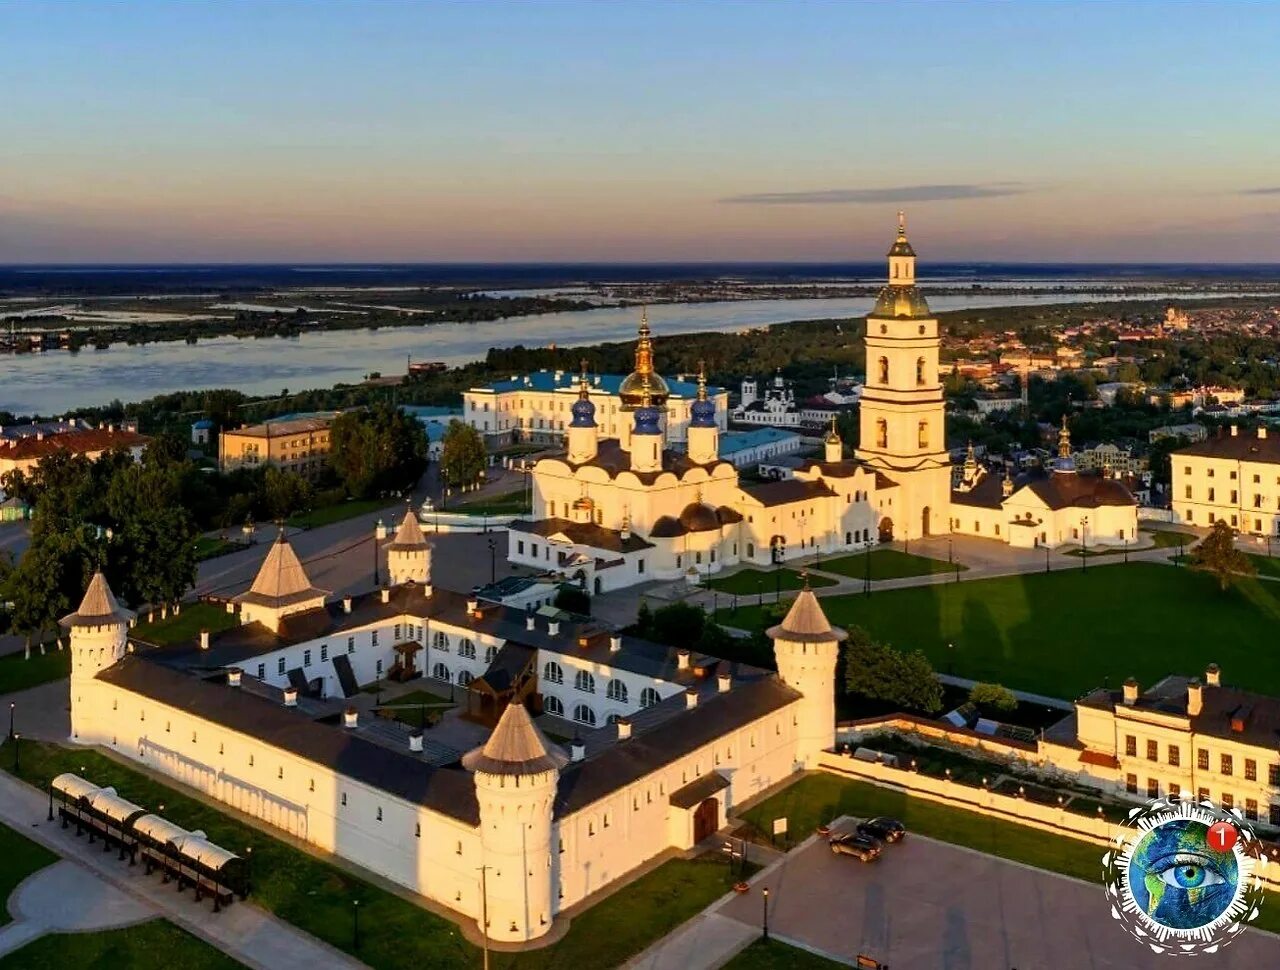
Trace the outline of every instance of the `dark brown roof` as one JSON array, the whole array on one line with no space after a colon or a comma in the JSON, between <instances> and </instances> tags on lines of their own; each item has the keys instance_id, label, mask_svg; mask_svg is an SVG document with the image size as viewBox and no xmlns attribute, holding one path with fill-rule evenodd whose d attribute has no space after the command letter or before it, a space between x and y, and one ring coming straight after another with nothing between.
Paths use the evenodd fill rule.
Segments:
<instances>
[{"instance_id":1,"label":"dark brown roof","mask_svg":"<svg viewBox=\"0 0 1280 970\"><path fill-rule=\"evenodd\" d=\"M687 505L682 511L679 518L680 523L690 532L717 531L721 528L721 523L714 508L702 503L694 502Z\"/></svg>"},{"instance_id":2,"label":"dark brown roof","mask_svg":"<svg viewBox=\"0 0 1280 970\"><path fill-rule=\"evenodd\" d=\"M599 443L596 457L579 465L572 465L565 456L558 456L558 460L562 460L574 467L592 466L600 468L607 472L611 479L623 472L632 470L630 452L622 449L620 442L616 439L605 439ZM645 484L652 484L662 472L670 472L680 478L686 472L694 468L703 468L710 472L720 465L731 465L722 459L705 465L692 461L685 453L666 450L662 456L662 467L661 472L632 472Z\"/></svg>"},{"instance_id":3,"label":"dark brown roof","mask_svg":"<svg viewBox=\"0 0 1280 970\"><path fill-rule=\"evenodd\" d=\"M1280 433L1269 435L1265 438L1259 438L1256 432L1241 430L1238 434L1220 433L1175 452L1178 455L1199 456L1268 463L1280 463Z\"/></svg>"},{"instance_id":4,"label":"dark brown roof","mask_svg":"<svg viewBox=\"0 0 1280 970\"><path fill-rule=\"evenodd\" d=\"M70 431L43 436L29 435L15 439L9 439L8 445L0 444L0 458L16 460L38 460L61 451L66 451L77 454L93 454L118 448L131 449L144 446L150 442L151 438L131 431L120 429L113 431L105 428Z\"/></svg>"},{"instance_id":5,"label":"dark brown roof","mask_svg":"<svg viewBox=\"0 0 1280 970\"><path fill-rule=\"evenodd\" d=\"M1038 470L1018 476L1014 481L1013 495L1023 488L1028 488L1050 508L1055 510L1069 507L1088 508L1111 506L1137 505L1137 501L1122 481L1103 477L1099 474L1088 472L1048 472ZM974 488L966 492L952 491L952 503L958 505L999 509L1005 500L1003 493L1003 479L998 475L987 472Z\"/></svg>"},{"instance_id":6,"label":"dark brown roof","mask_svg":"<svg viewBox=\"0 0 1280 970\"><path fill-rule=\"evenodd\" d=\"M743 486L742 491L766 507L781 505L810 499L829 497L836 493L822 481L805 481L797 479L786 479L781 481Z\"/></svg>"},{"instance_id":7,"label":"dark brown roof","mask_svg":"<svg viewBox=\"0 0 1280 970\"><path fill-rule=\"evenodd\" d=\"M686 810L698 805L707 798L728 787L730 783L724 775L717 771L713 771L671 793L668 804Z\"/></svg>"},{"instance_id":8,"label":"dark brown roof","mask_svg":"<svg viewBox=\"0 0 1280 970\"><path fill-rule=\"evenodd\" d=\"M562 518L549 518L540 520L517 520L510 523L509 528L515 531L546 537L563 533L573 543L617 553L633 552L651 548L652 544L633 533L624 539L620 531L611 529L592 523L581 523Z\"/></svg>"},{"instance_id":9,"label":"dark brown roof","mask_svg":"<svg viewBox=\"0 0 1280 970\"><path fill-rule=\"evenodd\" d=\"M301 708L289 708L241 688L233 688L147 661L143 656L131 655L97 675L105 682L180 709L332 769L338 773L475 826L479 820L474 784L470 775L460 769L434 767L421 756L374 743L349 730L312 720Z\"/></svg>"},{"instance_id":10,"label":"dark brown roof","mask_svg":"<svg viewBox=\"0 0 1280 970\"><path fill-rule=\"evenodd\" d=\"M663 538L670 538L685 535L689 531L676 517L665 515L658 518L649 532L650 537Z\"/></svg>"}]
</instances>

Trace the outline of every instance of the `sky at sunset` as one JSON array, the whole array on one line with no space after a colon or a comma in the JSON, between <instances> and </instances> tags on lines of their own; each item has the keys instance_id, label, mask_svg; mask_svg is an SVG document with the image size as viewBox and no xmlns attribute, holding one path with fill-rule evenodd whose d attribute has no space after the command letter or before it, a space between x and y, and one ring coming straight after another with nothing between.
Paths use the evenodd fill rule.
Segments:
<instances>
[{"instance_id":1,"label":"sky at sunset","mask_svg":"<svg viewBox=\"0 0 1280 970\"><path fill-rule=\"evenodd\" d=\"M0 2L0 262L870 260L882 257L899 207L907 209L914 242L926 260L1280 262L1280 4L1110 3L469 3L335 2Z\"/></svg>"}]
</instances>

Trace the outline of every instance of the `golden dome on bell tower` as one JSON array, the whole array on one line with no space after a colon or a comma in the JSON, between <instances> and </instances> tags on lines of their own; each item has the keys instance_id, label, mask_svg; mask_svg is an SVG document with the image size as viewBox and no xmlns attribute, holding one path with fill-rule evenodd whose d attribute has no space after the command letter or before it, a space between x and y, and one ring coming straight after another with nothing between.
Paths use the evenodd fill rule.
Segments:
<instances>
[{"instance_id":1,"label":"golden dome on bell tower","mask_svg":"<svg viewBox=\"0 0 1280 970\"><path fill-rule=\"evenodd\" d=\"M642 406L664 409L670 394L667 384L655 370L651 333L647 319L647 310L643 310L641 318L635 354L635 369L623 381L619 390L623 410L632 411Z\"/></svg>"}]
</instances>

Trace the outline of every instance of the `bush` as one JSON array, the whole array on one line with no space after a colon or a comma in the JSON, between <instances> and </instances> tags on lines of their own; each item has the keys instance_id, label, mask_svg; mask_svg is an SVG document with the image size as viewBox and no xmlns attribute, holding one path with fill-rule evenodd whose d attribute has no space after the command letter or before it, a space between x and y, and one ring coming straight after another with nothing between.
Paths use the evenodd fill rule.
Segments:
<instances>
[{"instance_id":1,"label":"bush","mask_svg":"<svg viewBox=\"0 0 1280 970\"><path fill-rule=\"evenodd\" d=\"M969 701L985 711L991 711L1007 713L1014 711L1018 705L1018 700L1010 689L998 684L980 683L974 685L970 692Z\"/></svg>"},{"instance_id":2,"label":"bush","mask_svg":"<svg viewBox=\"0 0 1280 970\"><path fill-rule=\"evenodd\" d=\"M554 600L555 607L573 613L590 616L591 611L590 597L583 589L574 585L561 585Z\"/></svg>"}]
</instances>

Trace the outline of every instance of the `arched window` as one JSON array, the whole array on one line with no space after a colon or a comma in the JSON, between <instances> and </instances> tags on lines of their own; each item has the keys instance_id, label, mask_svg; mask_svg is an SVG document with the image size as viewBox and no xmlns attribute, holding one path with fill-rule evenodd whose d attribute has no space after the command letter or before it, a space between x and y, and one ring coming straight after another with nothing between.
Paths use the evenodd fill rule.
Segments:
<instances>
[{"instance_id":1,"label":"arched window","mask_svg":"<svg viewBox=\"0 0 1280 970\"><path fill-rule=\"evenodd\" d=\"M551 696L544 696L543 701L544 712L563 718L564 712L564 708L562 702L557 697Z\"/></svg>"},{"instance_id":2,"label":"arched window","mask_svg":"<svg viewBox=\"0 0 1280 970\"><path fill-rule=\"evenodd\" d=\"M888 448L888 434L887 421L882 418L876 420L876 436L877 448Z\"/></svg>"},{"instance_id":3,"label":"arched window","mask_svg":"<svg viewBox=\"0 0 1280 970\"><path fill-rule=\"evenodd\" d=\"M459 686L466 686L474 679L471 673L465 670L461 670L458 675L457 680Z\"/></svg>"},{"instance_id":4,"label":"arched window","mask_svg":"<svg viewBox=\"0 0 1280 970\"><path fill-rule=\"evenodd\" d=\"M878 360L878 383L886 385L889 383L889 362L887 356L881 356Z\"/></svg>"},{"instance_id":5,"label":"arched window","mask_svg":"<svg viewBox=\"0 0 1280 970\"><path fill-rule=\"evenodd\" d=\"M575 688L578 690L591 693L595 693L595 688L594 677L587 671L579 671L575 674Z\"/></svg>"},{"instance_id":6,"label":"arched window","mask_svg":"<svg viewBox=\"0 0 1280 970\"><path fill-rule=\"evenodd\" d=\"M626 684L617 679L613 679L609 681L607 689L607 699L627 703L628 699L628 690Z\"/></svg>"},{"instance_id":7,"label":"arched window","mask_svg":"<svg viewBox=\"0 0 1280 970\"><path fill-rule=\"evenodd\" d=\"M661 698L658 692L653 687L645 687L640 694L640 708L647 708L655 705L659 703Z\"/></svg>"},{"instance_id":8,"label":"arched window","mask_svg":"<svg viewBox=\"0 0 1280 970\"><path fill-rule=\"evenodd\" d=\"M925 377L925 372L926 362L924 357L919 357L916 363L916 382L917 386L924 386L926 382Z\"/></svg>"},{"instance_id":9,"label":"arched window","mask_svg":"<svg viewBox=\"0 0 1280 970\"><path fill-rule=\"evenodd\" d=\"M458 656L469 659L475 659L476 653L475 643L470 638L464 638L459 641Z\"/></svg>"},{"instance_id":10,"label":"arched window","mask_svg":"<svg viewBox=\"0 0 1280 970\"><path fill-rule=\"evenodd\" d=\"M447 666L441 662L437 662L433 668L433 677L446 682L450 682L450 672Z\"/></svg>"},{"instance_id":11,"label":"arched window","mask_svg":"<svg viewBox=\"0 0 1280 970\"><path fill-rule=\"evenodd\" d=\"M615 725L623 716L617 713L612 713L607 716L606 721L606 725Z\"/></svg>"},{"instance_id":12,"label":"arched window","mask_svg":"<svg viewBox=\"0 0 1280 970\"><path fill-rule=\"evenodd\" d=\"M554 661L549 661L544 665L543 678L547 683L559 684L563 684L563 671L560 665Z\"/></svg>"},{"instance_id":13,"label":"arched window","mask_svg":"<svg viewBox=\"0 0 1280 970\"><path fill-rule=\"evenodd\" d=\"M595 712L587 705L583 704L579 704L574 707L573 718L574 721L591 726L596 726L596 717Z\"/></svg>"},{"instance_id":14,"label":"arched window","mask_svg":"<svg viewBox=\"0 0 1280 970\"><path fill-rule=\"evenodd\" d=\"M928 421L920 421L918 424L918 447L921 449L927 449L929 445Z\"/></svg>"},{"instance_id":15,"label":"arched window","mask_svg":"<svg viewBox=\"0 0 1280 970\"><path fill-rule=\"evenodd\" d=\"M489 645L485 651L485 661L486 665L491 665L496 657L498 652L498 647L495 645Z\"/></svg>"},{"instance_id":16,"label":"arched window","mask_svg":"<svg viewBox=\"0 0 1280 970\"><path fill-rule=\"evenodd\" d=\"M747 559L754 559L754 543L748 541L746 548Z\"/></svg>"},{"instance_id":17,"label":"arched window","mask_svg":"<svg viewBox=\"0 0 1280 970\"><path fill-rule=\"evenodd\" d=\"M433 648L445 652L449 652L449 643L448 638L445 633L441 631L437 631L434 635L432 643Z\"/></svg>"}]
</instances>

